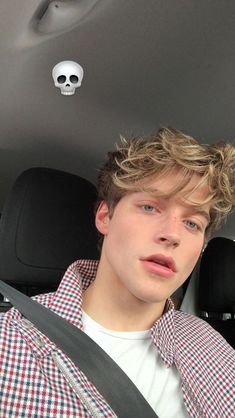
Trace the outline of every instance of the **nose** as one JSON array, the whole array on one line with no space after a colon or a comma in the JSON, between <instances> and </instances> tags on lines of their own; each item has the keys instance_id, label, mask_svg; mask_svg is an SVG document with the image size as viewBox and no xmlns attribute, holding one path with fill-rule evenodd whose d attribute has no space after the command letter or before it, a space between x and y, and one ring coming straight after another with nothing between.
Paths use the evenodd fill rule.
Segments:
<instances>
[{"instance_id":1,"label":"nose","mask_svg":"<svg viewBox=\"0 0 235 418\"><path fill-rule=\"evenodd\" d=\"M156 228L155 237L155 242L156 242L162 245L175 248L179 246L181 241L180 234L180 224L176 217L166 217L168 218L163 221L162 219L161 227L160 228Z\"/></svg>"}]
</instances>

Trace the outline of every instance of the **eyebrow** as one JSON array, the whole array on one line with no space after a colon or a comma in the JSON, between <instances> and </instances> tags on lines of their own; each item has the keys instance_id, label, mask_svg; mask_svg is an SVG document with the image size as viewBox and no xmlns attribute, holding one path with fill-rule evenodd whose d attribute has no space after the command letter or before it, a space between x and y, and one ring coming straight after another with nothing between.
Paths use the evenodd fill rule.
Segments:
<instances>
[{"instance_id":1,"label":"eyebrow","mask_svg":"<svg viewBox=\"0 0 235 418\"><path fill-rule=\"evenodd\" d=\"M197 208L194 209L195 208L191 208L193 209L193 212L194 214L198 214L204 217L208 222L209 225L211 219L209 213L205 210L197 207Z\"/></svg>"}]
</instances>

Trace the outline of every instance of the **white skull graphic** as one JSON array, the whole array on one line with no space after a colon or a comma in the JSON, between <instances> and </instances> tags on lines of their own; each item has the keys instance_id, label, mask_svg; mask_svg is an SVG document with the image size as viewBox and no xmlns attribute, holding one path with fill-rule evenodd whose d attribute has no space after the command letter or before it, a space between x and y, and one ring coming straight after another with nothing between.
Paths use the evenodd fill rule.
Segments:
<instances>
[{"instance_id":1,"label":"white skull graphic","mask_svg":"<svg viewBox=\"0 0 235 418\"><path fill-rule=\"evenodd\" d=\"M81 84L83 77L83 68L77 63L73 61L62 61L54 66L52 73L53 80L56 87L60 88L61 94L66 95L73 95L76 88L81 86Z\"/></svg>"}]
</instances>

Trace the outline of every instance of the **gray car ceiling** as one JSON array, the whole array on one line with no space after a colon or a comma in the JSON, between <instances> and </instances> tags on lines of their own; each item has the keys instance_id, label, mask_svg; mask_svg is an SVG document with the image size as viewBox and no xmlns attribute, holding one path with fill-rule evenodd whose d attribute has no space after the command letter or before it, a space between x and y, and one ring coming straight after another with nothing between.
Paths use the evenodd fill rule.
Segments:
<instances>
[{"instance_id":1,"label":"gray car ceiling","mask_svg":"<svg viewBox=\"0 0 235 418\"><path fill-rule=\"evenodd\" d=\"M1 83L0 150L0 205L2 206L8 191L17 175L26 168L34 166L45 166L57 168L81 175L95 182L97 169L106 151L113 148L120 135L145 134L156 131L161 125L170 125L182 129L206 143L224 139L234 141L235 87L234 79L235 61L235 0L70 0L58 1L22 0L0 0L0 77ZM63 96L53 83L51 72L55 64L66 59L77 61L84 69L83 84L74 96ZM221 234L235 238L235 221L234 214Z\"/></svg>"}]
</instances>

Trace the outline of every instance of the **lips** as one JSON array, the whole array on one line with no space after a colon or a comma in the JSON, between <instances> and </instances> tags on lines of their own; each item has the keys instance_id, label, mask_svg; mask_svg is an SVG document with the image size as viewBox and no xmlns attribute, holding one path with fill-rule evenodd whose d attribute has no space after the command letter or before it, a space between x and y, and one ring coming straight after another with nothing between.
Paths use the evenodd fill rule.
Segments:
<instances>
[{"instance_id":1,"label":"lips","mask_svg":"<svg viewBox=\"0 0 235 418\"><path fill-rule=\"evenodd\" d=\"M163 255L164 254L155 254L140 260L143 262L147 269L153 273L158 274L165 276L170 276L177 272L176 266L174 261L172 257L168 257Z\"/></svg>"}]
</instances>

